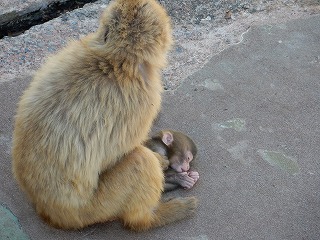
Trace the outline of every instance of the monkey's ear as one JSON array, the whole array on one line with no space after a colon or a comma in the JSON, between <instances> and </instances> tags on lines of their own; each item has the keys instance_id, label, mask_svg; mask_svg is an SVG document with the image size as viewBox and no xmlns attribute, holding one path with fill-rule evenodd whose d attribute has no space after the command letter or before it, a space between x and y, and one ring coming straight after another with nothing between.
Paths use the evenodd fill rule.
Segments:
<instances>
[{"instance_id":1,"label":"monkey's ear","mask_svg":"<svg viewBox=\"0 0 320 240\"><path fill-rule=\"evenodd\" d=\"M171 145L174 140L173 137L172 133L168 131L164 131L162 134L162 142L166 145L168 146Z\"/></svg>"}]
</instances>

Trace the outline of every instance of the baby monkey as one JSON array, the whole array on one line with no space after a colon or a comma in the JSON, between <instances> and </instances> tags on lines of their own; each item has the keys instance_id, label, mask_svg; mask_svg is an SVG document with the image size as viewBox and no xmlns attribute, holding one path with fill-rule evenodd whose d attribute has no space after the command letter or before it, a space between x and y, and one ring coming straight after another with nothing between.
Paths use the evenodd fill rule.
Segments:
<instances>
[{"instance_id":1,"label":"baby monkey","mask_svg":"<svg viewBox=\"0 0 320 240\"><path fill-rule=\"evenodd\" d=\"M165 171L165 184L164 191L170 191L175 189L180 186L186 189L192 188L199 178L199 173L195 171L190 171L190 165L191 161L195 158L197 153L197 149L195 144L191 138L184 134L180 132L171 130L162 130L154 135L147 141L145 145L154 152L160 154L165 160L168 159L170 168Z\"/></svg>"}]
</instances>

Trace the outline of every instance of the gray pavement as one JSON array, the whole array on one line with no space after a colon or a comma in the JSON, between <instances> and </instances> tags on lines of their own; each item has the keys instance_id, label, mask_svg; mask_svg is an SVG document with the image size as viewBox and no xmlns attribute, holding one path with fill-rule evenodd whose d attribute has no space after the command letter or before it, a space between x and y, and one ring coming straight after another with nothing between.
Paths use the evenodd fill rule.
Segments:
<instances>
[{"instance_id":1,"label":"gray pavement","mask_svg":"<svg viewBox=\"0 0 320 240\"><path fill-rule=\"evenodd\" d=\"M17 102L23 90L31 80L31 74L25 74L9 80L0 75L0 219L0 239L179 239L320 239L320 166L319 162L320 76L320 14L306 19L293 20L285 24L266 25L250 29L244 36L244 40L212 58L202 69L187 78L177 90L164 93L163 108L154 126L154 131L164 128L172 128L186 132L196 141L200 152L194 166L200 173L200 179L193 189L188 191L180 190L169 193L164 197L196 195L200 201L196 214L190 219L144 233L134 233L124 229L118 221L95 225L80 231L63 231L52 228L42 222L12 178L10 149L13 120Z\"/></svg>"}]
</instances>

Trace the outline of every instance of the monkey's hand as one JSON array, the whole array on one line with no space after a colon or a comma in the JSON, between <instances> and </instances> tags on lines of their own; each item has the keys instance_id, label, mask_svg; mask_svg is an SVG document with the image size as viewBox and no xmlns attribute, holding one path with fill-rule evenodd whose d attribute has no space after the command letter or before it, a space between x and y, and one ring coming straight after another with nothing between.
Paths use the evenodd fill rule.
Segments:
<instances>
[{"instance_id":1,"label":"monkey's hand","mask_svg":"<svg viewBox=\"0 0 320 240\"><path fill-rule=\"evenodd\" d=\"M199 173L195 171L189 171L188 174L189 177L193 178L195 182L197 182L199 178Z\"/></svg>"},{"instance_id":2,"label":"monkey's hand","mask_svg":"<svg viewBox=\"0 0 320 240\"><path fill-rule=\"evenodd\" d=\"M199 174L198 172L190 171L192 172L188 172L176 173L175 176L176 183L177 183L182 187L185 189L189 189L192 188L199 178Z\"/></svg>"}]
</instances>

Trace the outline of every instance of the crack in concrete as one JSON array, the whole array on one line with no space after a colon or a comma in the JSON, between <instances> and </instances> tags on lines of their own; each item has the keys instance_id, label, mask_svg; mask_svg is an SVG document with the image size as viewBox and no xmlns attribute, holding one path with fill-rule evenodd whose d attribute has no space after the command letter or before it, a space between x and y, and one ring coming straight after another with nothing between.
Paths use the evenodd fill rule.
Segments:
<instances>
[{"instance_id":1,"label":"crack in concrete","mask_svg":"<svg viewBox=\"0 0 320 240\"><path fill-rule=\"evenodd\" d=\"M25 31L36 25L41 24L57 17L58 17L65 12L80 8L86 4L97 1L98 0L79 0L75 1L71 0L64 1L55 1L43 6L43 2L37 6L33 6L23 11L19 12L14 11L1 15L0 26L0 39L6 36L16 36L21 34Z\"/></svg>"}]
</instances>

